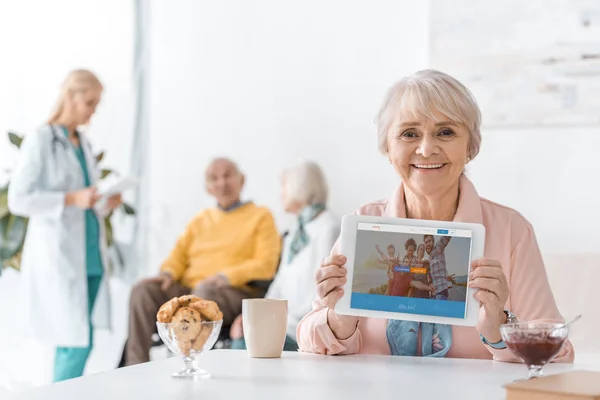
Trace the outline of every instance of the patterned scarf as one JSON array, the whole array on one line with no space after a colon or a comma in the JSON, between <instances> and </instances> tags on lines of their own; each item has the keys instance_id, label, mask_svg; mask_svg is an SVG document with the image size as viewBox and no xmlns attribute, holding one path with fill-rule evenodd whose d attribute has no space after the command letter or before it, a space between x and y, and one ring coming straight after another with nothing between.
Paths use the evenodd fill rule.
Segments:
<instances>
[{"instance_id":1,"label":"patterned scarf","mask_svg":"<svg viewBox=\"0 0 600 400\"><path fill-rule=\"evenodd\" d=\"M290 250L288 256L287 263L289 264L293 259L303 248L307 246L309 242L309 238L305 230L305 225L315 219L326 208L324 204L311 204L313 205L308 205L301 210L298 217L298 225L290 244Z\"/></svg>"},{"instance_id":2,"label":"patterned scarf","mask_svg":"<svg viewBox=\"0 0 600 400\"><path fill-rule=\"evenodd\" d=\"M389 320L386 332L387 339L392 355L407 356L416 356L419 327L421 328L421 354L425 357L445 357L452 344L452 327L448 325L398 320Z\"/></svg>"}]
</instances>

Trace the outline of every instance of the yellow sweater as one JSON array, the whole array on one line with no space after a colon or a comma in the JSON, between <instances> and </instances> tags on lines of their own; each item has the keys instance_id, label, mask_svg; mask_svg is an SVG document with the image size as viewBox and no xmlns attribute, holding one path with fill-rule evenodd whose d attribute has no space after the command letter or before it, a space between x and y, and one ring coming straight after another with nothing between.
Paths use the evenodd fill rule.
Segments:
<instances>
[{"instance_id":1,"label":"yellow sweater","mask_svg":"<svg viewBox=\"0 0 600 400\"><path fill-rule=\"evenodd\" d=\"M217 208L205 210L193 219L160 269L171 273L176 280L180 280L183 285L192 288L203 279L222 273L228 278L232 286L242 287L252 280L265 280L272 279L276 271L281 249L281 239L270 211L266 208L247 203L234 210L226 212Z\"/></svg>"}]
</instances>

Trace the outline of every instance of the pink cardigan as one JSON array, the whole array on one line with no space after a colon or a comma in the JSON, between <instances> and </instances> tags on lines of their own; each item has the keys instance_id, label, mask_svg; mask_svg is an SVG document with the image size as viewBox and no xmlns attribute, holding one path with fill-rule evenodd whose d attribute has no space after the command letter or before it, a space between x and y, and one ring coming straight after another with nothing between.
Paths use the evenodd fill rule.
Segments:
<instances>
[{"instance_id":1,"label":"pink cardigan","mask_svg":"<svg viewBox=\"0 0 600 400\"><path fill-rule=\"evenodd\" d=\"M485 257L500 260L508 281L510 292L506 307L510 310L522 321L542 320L563 322L550 288L541 254L531 224L516 211L479 197L472 183L464 175L460 181L460 198L454 221L461 222L481 223L486 227ZM300 351L334 355L339 354L371 354L390 355L390 350L386 337L387 320L375 318L361 318L355 331L349 338L342 340L335 337L327 322L327 309L318 301L314 301L313 310L303 318L298 327L297 334ZM508 349L497 350L483 344L475 328L453 326L453 343L447 357L456 358L491 359L514 362L519 362ZM404 190L401 183L389 200L367 204L356 212L360 215L372 215L394 217L405 217ZM554 362L573 362L574 352L571 342L567 342ZM339 238L331 253L339 254Z\"/></svg>"}]
</instances>

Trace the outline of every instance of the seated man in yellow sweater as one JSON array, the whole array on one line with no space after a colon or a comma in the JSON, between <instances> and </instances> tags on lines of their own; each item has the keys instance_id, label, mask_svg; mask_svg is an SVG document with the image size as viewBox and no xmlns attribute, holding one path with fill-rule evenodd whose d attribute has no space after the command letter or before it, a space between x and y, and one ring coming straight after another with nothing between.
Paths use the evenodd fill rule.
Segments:
<instances>
[{"instance_id":1,"label":"seated man in yellow sweater","mask_svg":"<svg viewBox=\"0 0 600 400\"><path fill-rule=\"evenodd\" d=\"M281 239L270 211L250 202L240 203L240 195L244 182L244 177L232 161L221 158L213 161L206 171L206 187L208 192L216 198L218 206L203 211L191 221L170 255L163 264L159 275L142 281L133 287L130 300L129 335L125 350L125 365L131 365L149 361L149 352L152 342L151 338L155 330L156 314L163 303L174 297L192 293L200 297L216 301L224 315L224 325L229 325L241 311L243 298L265 295L254 291L247 285L250 281L272 279L276 271L281 249Z\"/></svg>"}]
</instances>

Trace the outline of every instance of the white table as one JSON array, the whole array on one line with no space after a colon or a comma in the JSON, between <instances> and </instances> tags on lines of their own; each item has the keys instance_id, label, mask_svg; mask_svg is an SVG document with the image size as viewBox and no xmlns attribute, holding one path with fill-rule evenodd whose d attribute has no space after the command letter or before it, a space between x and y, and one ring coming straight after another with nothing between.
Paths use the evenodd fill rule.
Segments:
<instances>
[{"instance_id":1,"label":"white table","mask_svg":"<svg viewBox=\"0 0 600 400\"><path fill-rule=\"evenodd\" d=\"M454 399L504 399L505 393L502 385L524 376L526 372L525 365L478 360L444 359L379 356L322 356L304 353L286 352L281 359L250 359L245 351L235 350L212 350L201 357L200 366L212 372L212 378L198 381L173 378L169 374L183 366L180 358L172 358L76 379L42 387L20 394L17 399L71 400L170 399L176 400L221 399L301 399L305 400L332 399L414 399L425 398L449 400ZM552 364L547 367L546 373L554 373L576 369L600 370L600 365L580 365Z\"/></svg>"}]
</instances>

